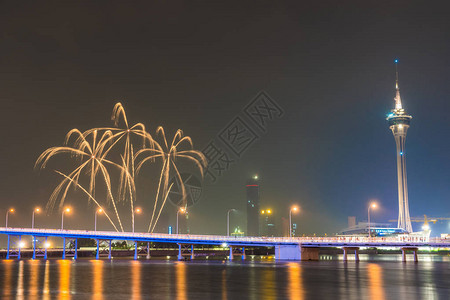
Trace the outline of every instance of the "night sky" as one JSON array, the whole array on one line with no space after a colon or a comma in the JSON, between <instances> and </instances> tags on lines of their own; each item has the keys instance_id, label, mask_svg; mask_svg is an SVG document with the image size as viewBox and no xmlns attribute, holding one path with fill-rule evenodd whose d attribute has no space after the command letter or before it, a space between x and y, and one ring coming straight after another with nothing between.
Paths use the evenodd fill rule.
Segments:
<instances>
[{"instance_id":1,"label":"night sky","mask_svg":"<svg viewBox=\"0 0 450 300\"><path fill-rule=\"evenodd\" d=\"M17 211L10 219L10 226L30 226L31 212L35 204L44 207L59 179L51 170L65 167L56 160L44 171L33 170L35 160L44 149L62 144L66 133L74 127L84 130L100 126L111 126L110 115L115 102L122 101L131 123L143 122L152 133L161 124L171 135L178 127L193 138L195 149L203 149L263 89L284 111L284 115L268 123L267 130L215 183L205 182L202 199L190 209L191 233L226 233L226 209L235 208L241 210L232 216L232 225L245 229L245 182L255 173L261 177L261 208L272 208L277 219L287 217L290 205L295 203L301 206L302 212L294 217L302 233L333 233L346 226L348 216L354 215L360 220L367 219L367 206L370 199L377 199L381 207L371 215L375 222L397 218L398 209L395 152L395 143L385 118L394 105L394 58L399 58L400 86L404 108L413 116L406 143L410 209L412 216L450 217L449 102L450 54L450 19L442 1L318 1L284 2L280 1L85 1L0 1L0 97L2 112L0 137L1 145L0 217L2 221L7 207L15 207ZM70 202L75 211L65 222L68 228L92 229L94 210L85 198ZM139 195L138 203L147 215L139 217L136 229L145 231L154 189L148 188ZM56 210L36 218L36 226L59 227L60 212ZM450 231L448 221L434 225L441 231ZM173 225L175 207L168 204L167 213ZM99 228L111 229L102 218Z\"/></svg>"}]
</instances>

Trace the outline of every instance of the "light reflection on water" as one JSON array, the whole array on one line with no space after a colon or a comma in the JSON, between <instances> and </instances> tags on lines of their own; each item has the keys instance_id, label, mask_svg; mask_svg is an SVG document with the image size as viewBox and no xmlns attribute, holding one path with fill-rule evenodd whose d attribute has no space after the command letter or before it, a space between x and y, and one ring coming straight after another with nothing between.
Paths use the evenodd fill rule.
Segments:
<instances>
[{"instance_id":1,"label":"light reflection on water","mask_svg":"<svg viewBox=\"0 0 450 300\"><path fill-rule=\"evenodd\" d=\"M149 261L115 260L34 260L0 260L0 299L147 299L151 297L157 299L297 299L377 299L450 299L450 290L447 282L450 277L450 266L447 258L443 256L440 262L437 258L423 260L416 264L412 262L403 263L395 261L373 260L357 262L350 261L346 263L340 261L296 262L279 263L271 261L252 261L240 262L203 261L185 262L154 260Z\"/></svg>"}]
</instances>

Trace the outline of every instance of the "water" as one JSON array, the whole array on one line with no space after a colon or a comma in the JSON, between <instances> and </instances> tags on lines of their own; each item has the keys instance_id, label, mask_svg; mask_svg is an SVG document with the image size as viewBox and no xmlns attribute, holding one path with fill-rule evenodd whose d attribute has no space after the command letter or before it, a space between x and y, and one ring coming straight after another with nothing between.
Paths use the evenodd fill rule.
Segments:
<instances>
[{"instance_id":1,"label":"water","mask_svg":"<svg viewBox=\"0 0 450 300\"><path fill-rule=\"evenodd\" d=\"M410 261L406 263L399 262L400 257L392 255L380 255L375 258L362 256L362 261L358 263L335 260L322 260L318 262L292 262L280 263L269 259L241 262L211 261L201 260L190 262L180 262L172 260L112 260L44 260L0 261L0 299L204 299L378 299L450 299L450 264L448 257L430 256L421 256L422 261L416 264Z\"/></svg>"}]
</instances>

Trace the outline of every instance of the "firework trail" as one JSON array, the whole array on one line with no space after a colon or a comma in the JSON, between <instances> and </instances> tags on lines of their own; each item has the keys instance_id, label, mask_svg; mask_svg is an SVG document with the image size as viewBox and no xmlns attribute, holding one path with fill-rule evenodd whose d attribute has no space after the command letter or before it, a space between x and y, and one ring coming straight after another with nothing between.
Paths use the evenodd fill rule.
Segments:
<instances>
[{"instance_id":1,"label":"firework trail","mask_svg":"<svg viewBox=\"0 0 450 300\"><path fill-rule=\"evenodd\" d=\"M183 136L183 132L181 130L177 130L170 145L167 141L164 129L161 126L157 128L156 133L160 135L163 141L162 145L153 139L153 147L140 150L136 154L136 158L140 155L147 155L137 164L137 172L140 170L144 163L160 158L163 163L161 171L151 219L149 225L148 232L153 232L165 203L170 190L169 184L170 174L174 172L180 183L182 193L182 197L185 202L186 198L186 192L184 184L177 166L177 161L182 160L186 160L193 163L199 170L203 178L203 170L206 166L206 159L202 152L194 150L192 140L189 136ZM160 207L155 220L155 215L158 206L158 202L161 197L163 202Z\"/></svg>"},{"instance_id":2,"label":"firework trail","mask_svg":"<svg viewBox=\"0 0 450 300\"><path fill-rule=\"evenodd\" d=\"M122 154L120 156L122 164L121 165L120 178L118 192L119 201L127 201L127 194L129 197L130 207L132 219L132 227L134 224L134 204L136 200L135 175L135 159L133 143L131 139L133 135L141 139L141 144L140 148L145 148L147 144L149 149L153 148L154 142L152 136L146 131L144 123L137 123L130 127L128 121L125 111L122 104L119 102L114 105L111 119L116 127L110 128L95 128L84 132L84 135L88 135L95 131L109 131L113 133L102 142L106 144L110 144L106 151L108 154L112 148L118 147L120 142L124 141L124 146ZM123 128L118 128L122 122L124 126Z\"/></svg>"},{"instance_id":3,"label":"firework trail","mask_svg":"<svg viewBox=\"0 0 450 300\"><path fill-rule=\"evenodd\" d=\"M66 178L67 180L71 182L83 191L89 198L91 200L96 204L98 208L102 209L102 210L104 214L117 232L118 230L116 226L109 216L106 211L91 194L77 182L74 182L74 180L65 174L59 171L55 170L56 173Z\"/></svg>"},{"instance_id":4,"label":"firework trail","mask_svg":"<svg viewBox=\"0 0 450 300\"><path fill-rule=\"evenodd\" d=\"M64 203L68 192L71 186L80 187L79 182L80 176L83 171L89 176L89 186L88 195L95 195L96 176L101 174L107 188L108 198L113 205L115 213L121 229L123 231L122 223L117 210L116 202L113 196L111 188L111 181L109 173L106 167L106 164L113 166L122 171L123 167L105 158L111 149L111 147L107 148L108 142L113 135L111 131L107 130L98 138L98 130L93 130L88 133L82 133L77 129L73 129L66 135L65 146L61 147L53 147L46 150L39 156L35 164L35 168L38 168L39 164L41 169L45 168L49 160L56 155L63 154L69 154L81 163L70 174L66 176L60 184L56 187L51 196L48 204L48 208L52 209L57 201L61 192L60 203L61 207ZM77 136L74 146L67 146L72 136ZM92 144L87 140L91 136ZM94 196L88 198L92 200Z\"/></svg>"}]
</instances>

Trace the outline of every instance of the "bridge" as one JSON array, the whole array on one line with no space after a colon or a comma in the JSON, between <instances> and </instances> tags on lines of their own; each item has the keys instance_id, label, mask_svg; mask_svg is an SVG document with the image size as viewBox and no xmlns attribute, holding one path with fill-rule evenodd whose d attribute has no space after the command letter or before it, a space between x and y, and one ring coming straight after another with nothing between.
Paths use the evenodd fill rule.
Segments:
<instances>
[{"instance_id":1,"label":"bridge","mask_svg":"<svg viewBox=\"0 0 450 300\"><path fill-rule=\"evenodd\" d=\"M77 250L78 239L95 239L97 247L96 252L96 259L100 258L100 242L106 242L108 256L111 260L111 244L113 240L134 242L134 259L138 259L138 243L147 243L146 254L150 257L150 243L172 243L178 245L178 259L189 257L194 260L194 245L215 245L229 248L229 259L232 260L236 255L245 260L245 247L275 247L275 260L319 260L319 248L342 248L345 261L349 252L354 252L355 260L359 261L359 251L360 247L381 248L389 247L402 249L402 258L406 262L406 253L411 250L414 254L414 261L418 260L417 253L420 248L450 248L450 239L431 239L415 236L402 235L384 238L376 237L295 237L291 238L281 237L236 237L213 235L170 234L152 233L142 233L76 230L11 228L0 227L0 234L7 236L8 240L6 259L16 257L21 260L22 242L22 236L32 236L33 259L40 257L47 259L47 253L49 246L47 242L48 237L60 237L63 241L63 251L62 256L64 260L69 253L74 259L78 259Z\"/></svg>"}]
</instances>

